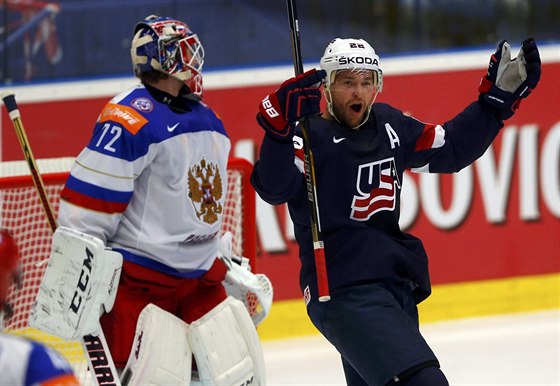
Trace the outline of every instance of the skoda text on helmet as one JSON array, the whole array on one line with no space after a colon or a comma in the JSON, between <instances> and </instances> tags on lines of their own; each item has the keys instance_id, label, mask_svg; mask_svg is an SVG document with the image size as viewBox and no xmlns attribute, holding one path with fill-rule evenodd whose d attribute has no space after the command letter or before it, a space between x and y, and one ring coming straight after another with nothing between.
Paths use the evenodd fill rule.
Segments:
<instances>
[{"instance_id":1,"label":"skoda text on helmet","mask_svg":"<svg viewBox=\"0 0 560 386\"><path fill-rule=\"evenodd\" d=\"M330 86L335 79L337 72L343 70L368 71L372 71L373 78L376 83L376 94L382 91L383 79L382 72L379 65L379 57L369 43L362 39L346 39L336 38L330 42L326 48L323 56L320 61L320 67L326 71L326 77L324 81L324 85L329 113L336 119L339 119L333 114L332 100L330 93ZM375 99L374 97L371 104L368 108L362 124L368 119L372 104Z\"/></svg>"},{"instance_id":2,"label":"skoda text on helmet","mask_svg":"<svg viewBox=\"0 0 560 386\"><path fill-rule=\"evenodd\" d=\"M200 97L203 90L201 73L204 61L204 50L196 34L193 33L185 23L166 17L151 15L135 26L134 35L131 46L131 57L135 74L138 78L144 73L156 70L183 81L192 93Z\"/></svg>"}]
</instances>

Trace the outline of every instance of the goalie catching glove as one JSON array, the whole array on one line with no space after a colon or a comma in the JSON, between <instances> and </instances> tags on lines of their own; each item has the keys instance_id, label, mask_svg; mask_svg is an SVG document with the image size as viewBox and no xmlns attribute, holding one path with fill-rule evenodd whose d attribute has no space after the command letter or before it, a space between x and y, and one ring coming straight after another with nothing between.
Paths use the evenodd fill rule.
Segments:
<instances>
[{"instance_id":1,"label":"goalie catching glove","mask_svg":"<svg viewBox=\"0 0 560 386\"><path fill-rule=\"evenodd\" d=\"M504 40L499 44L496 51L491 57L487 74L481 81L479 88L480 100L496 108L499 119L504 120L510 118L518 108L522 99L526 98L538 84L541 74L541 64L539 52L534 38L527 38L523 43L518 55L515 59L511 60L510 45Z\"/></svg>"},{"instance_id":2,"label":"goalie catching glove","mask_svg":"<svg viewBox=\"0 0 560 386\"><path fill-rule=\"evenodd\" d=\"M292 138L294 134L294 126L297 121L307 116L316 115L320 114L320 104L321 94L319 88L321 82L327 73L323 70L312 69L296 77L286 80L275 92L265 97L259 107L259 112L257 115L257 121L262 128L266 130L268 136L276 140L282 142L292 143Z\"/></svg>"},{"instance_id":3,"label":"goalie catching glove","mask_svg":"<svg viewBox=\"0 0 560 386\"><path fill-rule=\"evenodd\" d=\"M51 253L47 268L43 277L37 297L30 314L29 324L34 327L67 340L78 340L87 335L99 335L100 329L99 318L103 312L108 312L113 308L122 266L122 257L119 253L106 249L102 240L66 227L58 227L53 236Z\"/></svg>"},{"instance_id":4,"label":"goalie catching glove","mask_svg":"<svg viewBox=\"0 0 560 386\"><path fill-rule=\"evenodd\" d=\"M272 304L273 296L273 288L271 283L267 276L263 274L255 274L250 271L249 259L242 257L234 256L232 249L232 233L226 232L222 237L220 241L220 254L219 258L224 262L228 270L223 284L226 290L227 294L243 302L248 311L255 326L259 324L265 319L269 312Z\"/></svg>"}]
</instances>

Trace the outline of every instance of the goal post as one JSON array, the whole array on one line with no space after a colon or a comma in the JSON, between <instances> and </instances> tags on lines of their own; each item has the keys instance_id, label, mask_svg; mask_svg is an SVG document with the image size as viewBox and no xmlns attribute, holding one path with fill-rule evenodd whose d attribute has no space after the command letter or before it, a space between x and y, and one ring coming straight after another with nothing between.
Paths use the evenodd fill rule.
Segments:
<instances>
[{"instance_id":1,"label":"goal post","mask_svg":"<svg viewBox=\"0 0 560 386\"><path fill-rule=\"evenodd\" d=\"M50 254L52 233L33 182L24 161L18 162L0 162L0 226L11 231L20 251L22 278L21 285L17 288L11 288L8 295L8 302L14 307L14 314L4 325L5 331L13 334L26 336L40 341L51 346L63 354L71 363L82 385L93 385L87 370L87 362L79 341L69 342L32 328L28 324L29 312L34 301L47 265L46 261ZM253 272L256 272L256 196L249 179L252 168L251 162L241 158L230 158L228 165L228 186L224 206L222 232L229 231L233 234L233 253L249 258ZM38 160L39 169L50 171L42 176L48 198L54 212L58 214L60 193L69 174L71 159Z\"/></svg>"}]
</instances>

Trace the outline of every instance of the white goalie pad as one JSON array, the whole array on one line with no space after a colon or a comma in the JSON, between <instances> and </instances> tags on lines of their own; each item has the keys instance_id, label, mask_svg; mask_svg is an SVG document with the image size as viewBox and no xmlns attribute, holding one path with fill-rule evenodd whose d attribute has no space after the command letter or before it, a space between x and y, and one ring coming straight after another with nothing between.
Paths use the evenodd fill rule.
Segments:
<instances>
[{"instance_id":1,"label":"white goalie pad","mask_svg":"<svg viewBox=\"0 0 560 386\"><path fill-rule=\"evenodd\" d=\"M228 270L223 284L228 294L241 301L245 306L255 326L259 325L267 316L271 307L273 299L273 290L272 283L266 275L262 274L255 274L250 271L249 259L242 257L234 256L232 250L232 233L226 232L222 237L220 241L220 257L227 266Z\"/></svg>"},{"instance_id":2,"label":"white goalie pad","mask_svg":"<svg viewBox=\"0 0 560 386\"><path fill-rule=\"evenodd\" d=\"M108 312L112 309L115 299L122 266L122 257L119 253L106 249L104 244L100 239L66 227L58 227L53 236L51 253L47 268L43 277L37 297L30 313L29 324L34 327L67 340L77 340L86 335L98 335L100 330L99 318L104 311Z\"/></svg>"},{"instance_id":3,"label":"white goalie pad","mask_svg":"<svg viewBox=\"0 0 560 386\"><path fill-rule=\"evenodd\" d=\"M148 385L178 385L189 386L191 378L192 356L187 336L189 327L182 320L152 304L148 304L141 313L138 319L134 341L130 355L122 375L121 386Z\"/></svg>"},{"instance_id":4,"label":"white goalie pad","mask_svg":"<svg viewBox=\"0 0 560 386\"><path fill-rule=\"evenodd\" d=\"M189 325L189 341L196 363L198 372L192 376L192 385L215 386L252 385L266 385L264 358L257 331L242 302L230 296L225 300L201 318Z\"/></svg>"}]
</instances>

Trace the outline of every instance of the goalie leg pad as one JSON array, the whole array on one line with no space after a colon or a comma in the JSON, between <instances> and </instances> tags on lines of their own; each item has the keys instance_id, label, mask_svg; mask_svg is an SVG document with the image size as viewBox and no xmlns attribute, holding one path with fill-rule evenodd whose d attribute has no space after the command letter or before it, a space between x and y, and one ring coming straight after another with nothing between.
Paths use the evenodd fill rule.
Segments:
<instances>
[{"instance_id":1,"label":"goalie leg pad","mask_svg":"<svg viewBox=\"0 0 560 386\"><path fill-rule=\"evenodd\" d=\"M134 341L130 355L122 376L122 385L180 385L189 386L191 378L192 356L187 337L187 324L173 315L152 304L148 304L141 313L138 319Z\"/></svg>"},{"instance_id":2,"label":"goalie leg pad","mask_svg":"<svg viewBox=\"0 0 560 386\"><path fill-rule=\"evenodd\" d=\"M47 268L43 277L37 297L30 314L29 325L68 340L77 340L86 335L98 335L100 330L99 319L104 310L109 312L114 303L122 266L122 257L119 253L106 249L103 241L96 237L88 235L66 227L58 227L53 236L51 253Z\"/></svg>"},{"instance_id":3,"label":"goalie leg pad","mask_svg":"<svg viewBox=\"0 0 560 386\"><path fill-rule=\"evenodd\" d=\"M243 303L236 299L229 297L201 318L189 325L189 342L198 367L198 381L193 375L193 385L195 380L206 386L243 385L265 385L264 357L258 336L253 323Z\"/></svg>"}]
</instances>

